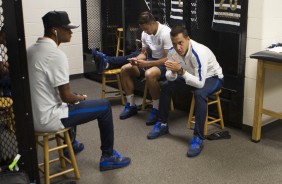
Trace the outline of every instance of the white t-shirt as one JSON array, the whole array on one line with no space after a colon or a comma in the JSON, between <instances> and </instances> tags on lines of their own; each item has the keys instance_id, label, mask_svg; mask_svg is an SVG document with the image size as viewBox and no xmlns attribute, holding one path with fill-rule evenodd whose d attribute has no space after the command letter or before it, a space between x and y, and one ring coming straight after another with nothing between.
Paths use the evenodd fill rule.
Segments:
<instances>
[{"instance_id":1,"label":"white t-shirt","mask_svg":"<svg viewBox=\"0 0 282 184\"><path fill-rule=\"evenodd\" d=\"M158 29L156 34L154 35L150 35L146 33L143 30L141 38L142 42L142 47L150 48L152 51L152 57L156 59L159 59L164 57L164 49L168 49L172 48L172 43L170 37L170 33L171 29L169 27L158 22Z\"/></svg>"},{"instance_id":2,"label":"white t-shirt","mask_svg":"<svg viewBox=\"0 0 282 184\"><path fill-rule=\"evenodd\" d=\"M35 44L28 48L27 53L28 67L31 95L32 107L33 113L34 127L36 131L41 131L48 132L57 131L64 128L64 127L60 119L68 117L68 107L66 103L62 102L60 97L59 92L57 87L61 85L69 83L69 70L68 61L66 55L59 49L54 41L48 38L39 38Z\"/></svg>"}]
</instances>

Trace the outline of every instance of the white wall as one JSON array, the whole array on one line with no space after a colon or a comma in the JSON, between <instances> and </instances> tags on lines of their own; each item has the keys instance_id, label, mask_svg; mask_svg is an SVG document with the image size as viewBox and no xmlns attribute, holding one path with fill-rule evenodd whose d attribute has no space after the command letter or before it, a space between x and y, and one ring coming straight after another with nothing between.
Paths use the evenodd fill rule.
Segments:
<instances>
[{"instance_id":1,"label":"white wall","mask_svg":"<svg viewBox=\"0 0 282 184\"><path fill-rule=\"evenodd\" d=\"M282 1L280 0L249 0L248 17L247 47L246 54L247 58L246 59L245 82L244 112L243 119L243 124L252 126L253 122L254 105L256 80L257 60L248 58L250 55L256 52L263 50L267 47L273 43L282 43L282 15L281 11ZM282 93L282 73L274 71L268 72L266 72L266 77L264 101L264 107L265 107L278 112L282 112L282 101L281 97ZM268 116L263 116L263 125L264 125L276 119L271 118Z\"/></svg>"},{"instance_id":2,"label":"white wall","mask_svg":"<svg viewBox=\"0 0 282 184\"><path fill-rule=\"evenodd\" d=\"M49 11L58 10L62 11L66 11L69 15L70 21L76 24L81 25L81 10L80 0L48 0L44 1L40 0L22 0L23 7L24 25L25 31L26 47L28 47L32 44L36 42L37 38L43 36L44 32L43 24L41 18ZM73 31L72 39L70 43L65 43L61 44L59 48L63 50L66 54L69 60L70 74L76 74L83 73L83 62L82 39L82 35L81 26L79 28L71 30Z\"/></svg>"}]
</instances>

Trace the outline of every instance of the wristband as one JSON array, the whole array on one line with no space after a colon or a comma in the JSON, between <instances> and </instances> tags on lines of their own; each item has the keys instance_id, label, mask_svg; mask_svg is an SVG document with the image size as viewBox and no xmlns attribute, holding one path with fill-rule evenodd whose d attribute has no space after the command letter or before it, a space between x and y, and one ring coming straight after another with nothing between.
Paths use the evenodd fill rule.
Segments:
<instances>
[{"instance_id":1,"label":"wristband","mask_svg":"<svg viewBox=\"0 0 282 184\"><path fill-rule=\"evenodd\" d=\"M183 74L183 68L181 67L177 72L177 74L182 76Z\"/></svg>"}]
</instances>

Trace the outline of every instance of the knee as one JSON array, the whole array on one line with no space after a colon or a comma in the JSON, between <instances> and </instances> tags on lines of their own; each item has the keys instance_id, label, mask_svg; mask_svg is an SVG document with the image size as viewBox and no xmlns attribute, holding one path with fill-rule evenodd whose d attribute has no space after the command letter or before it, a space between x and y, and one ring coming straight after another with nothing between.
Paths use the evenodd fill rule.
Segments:
<instances>
[{"instance_id":1,"label":"knee","mask_svg":"<svg viewBox=\"0 0 282 184\"><path fill-rule=\"evenodd\" d=\"M152 80L156 80L159 79L160 76L155 72L151 70L146 70L145 75L146 80L148 81Z\"/></svg>"},{"instance_id":2,"label":"knee","mask_svg":"<svg viewBox=\"0 0 282 184\"><path fill-rule=\"evenodd\" d=\"M122 66L121 69L122 71L126 71L132 69L132 65L130 64L126 64Z\"/></svg>"},{"instance_id":3,"label":"knee","mask_svg":"<svg viewBox=\"0 0 282 184\"><path fill-rule=\"evenodd\" d=\"M131 64L130 66L126 64L127 65L123 65L121 68L121 75L125 75L128 74L128 73L132 68Z\"/></svg>"},{"instance_id":4,"label":"knee","mask_svg":"<svg viewBox=\"0 0 282 184\"><path fill-rule=\"evenodd\" d=\"M194 98L197 99L202 99L206 100L207 95L205 94L200 90L195 90L194 93Z\"/></svg>"},{"instance_id":5,"label":"knee","mask_svg":"<svg viewBox=\"0 0 282 184\"><path fill-rule=\"evenodd\" d=\"M109 101L110 100L105 99L101 99L103 105L101 105L107 107L107 111L109 109L111 109L111 105Z\"/></svg>"}]
</instances>

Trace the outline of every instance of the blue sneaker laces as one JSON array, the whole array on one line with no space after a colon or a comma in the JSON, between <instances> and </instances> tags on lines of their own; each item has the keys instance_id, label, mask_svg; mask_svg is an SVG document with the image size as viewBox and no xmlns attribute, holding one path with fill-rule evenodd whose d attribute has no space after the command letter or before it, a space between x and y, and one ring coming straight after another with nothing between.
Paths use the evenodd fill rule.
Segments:
<instances>
[{"instance_id":1,"label":"blue sneaker laces","mask_svg":"<svg viewBox=\"0 0 282 184\"><path fill-rule=\"evenodd\" d=\"M159 122L157 122L154 127L152 131L153 132L155 132L160 131L161 125L161 123Z\"/></svg>"},{"instance_id":2,"label":"blue sneaker laces","mask_svg":"<svg viewBox=\"0 0 282 184\"><path fill-rule=\"evenodd\" d=\"M194 149L200 146L201 142L201 139L198 137L193 137L192 141L191 142L191 148Z\"/></svg>"},{"instance_id":3,"label":"blue sneaker laces","mask_svg":"<svg viewBox=\"0 0 282 184\"><path fill-rule=\"evenodd\" d=\"M113 155L112 156L120 158L122 158L124 157L115 150L113 150Z\"/></svg>"},{"instance_id":4,"label":"blue sneaker laces","mask_svg":"<svg viewBox=\"0 0 282 184\"><path fill-rule=\"evenodd\" d=\"M130 109L130 105L131 104L127 103L126 104L123 111L124 112L128 111Z\"/></svg>"}]
</instances>

